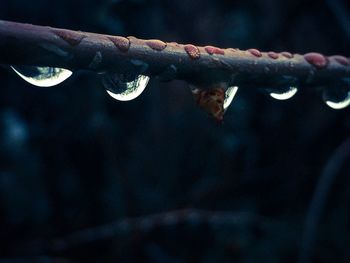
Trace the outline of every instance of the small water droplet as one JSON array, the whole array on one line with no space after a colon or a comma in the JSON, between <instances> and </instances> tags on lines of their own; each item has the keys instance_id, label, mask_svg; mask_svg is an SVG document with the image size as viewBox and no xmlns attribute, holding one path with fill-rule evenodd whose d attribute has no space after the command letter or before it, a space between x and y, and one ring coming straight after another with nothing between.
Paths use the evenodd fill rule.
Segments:
<instances>
[{"instance_id":1,"label":"small water droplet","mask_svg":"<svg viewBox=\"0 0 350 263\"><path fill-rule=\"evenodd\" d=\"M288 87L290 88L286 90L284 89L280 91L275 91L270 93L270 96L275 99L280 100L286 100L291 98L296 94L298 90L297 87L293 86L292 87Z\"/></svg>"},{"instance_id":2,"label":"small water droplet","mask_svg":"<svg viewBox=\"0 0 350 263\"><path fill-rule=\"evenodd\" d=\"M150 78L148 76L142 75L132 76L128 76L124 74L112 73L107 73L102 76L102 82L107 91L108 94L113 98L120 101L128 101L132 100L136 98L143 92L147 85Z\"/></svg>"},{"instance_id":3,"label":"small water droplet","mask_svg":"<svg viewBox=\"0 0 350 263\"><path fill-rule=\"evenodd\" d=\"M224 105L223 106L224 110L226 111L227 109L230 105L238 90L238 86L230 86L232 87L228 87L225 93Z\"/></svg>"},{"instance_id":4,"label":"small water droplet","mask_svg":"<svg viewBox=\"0 0 350 263\"><path fill-rule=\"evenodd\" d=\"M350 87L348 86L334 86L330 87L326 87L323 91L323 99L326 104L333 109L343 109L350 105Z\"/></svg>"},{"instance_id":5,"label":"small water droplet","mask_svg":"<svg viewBox=\"0 0 350 263\"><path fill-rule=\"evenodd\" d=\"M23 66L11 66L12 69L23 79L29 83L36 86L41 87L51 87L57 85L61 83L72 75L72 71L65 69L61 68L49 67L24 66Z\"/></svg>"}]
</instances>

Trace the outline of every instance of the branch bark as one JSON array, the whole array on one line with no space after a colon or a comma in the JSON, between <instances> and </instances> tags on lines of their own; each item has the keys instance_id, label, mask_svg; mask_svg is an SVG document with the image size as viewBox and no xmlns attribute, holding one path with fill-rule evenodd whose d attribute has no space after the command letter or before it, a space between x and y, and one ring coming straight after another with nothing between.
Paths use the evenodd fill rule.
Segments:
<instances>
[{"instance_id":1,"label":"branch bark","mask_svg":"<svg viewBox=\"0 0 350 263\"><path fill-rule=\"evenodd\" d=\"M144 40L133 37L125 37L106 35L19 23L4 21L0 21L0 64L19 65L51 66L65 68L72 70L90 70L98 72L113 71L124 73L136 72L150 76L160 76L162 80L180 79L195 83L202 83L232 82L236 85L266 85L275 77L282 76L295 77L300 84L307 86L317 85L331 82L336 79L350 77L350 59L343 56L326 56L316 53L311 53L303 55L284 52L279 53L271 52L261 52L255 49L243 51L238 49L229 48L223 49L209 46L205 47L199 47L189 44L185 45L172 42L168 43L158 40Z\"/></svg>"}]
</instances>

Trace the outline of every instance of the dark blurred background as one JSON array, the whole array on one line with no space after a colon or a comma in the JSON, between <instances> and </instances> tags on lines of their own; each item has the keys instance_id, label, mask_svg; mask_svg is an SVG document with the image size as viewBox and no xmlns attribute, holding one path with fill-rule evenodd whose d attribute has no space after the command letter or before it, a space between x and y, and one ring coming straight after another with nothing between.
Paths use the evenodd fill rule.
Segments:
<instances>
[{"instance_id":1,"label":"dark blurred background","mask_svg":"<svg viewBox=\"0 0 350 263\"><path fill-rule=\"evenodd\" d=\"M7 68L0 68L0 262L278 262L296 262L301 245L304 220L318 179L336 149L349 136L350 124L349 109L333 110L325 105L318 89L300 89L296 96L287 101L278 101L255 89L239 90L221 125L214 122L196 107L186 83L178 81L163 83L153 79L141 97L127 103L115 101L107 95L96 74L78 71L67 81L54 88L37 88L26 83ZM0 19L79 30L180 42L220 46L303 53L314 51L329 55L338 54L349 56L350 36L346 22L350 9L349 1L287 0L260 0L242 1L186 0L182 1L160 0L87 0L83 1L1 0L0 5ZM349 159L341 166L321 217L311 262L350 262ZM86 239L59 247L53 241L71 234L91 229ZM95 227L115 222L121 222L105 226L105 237ZM154 221L152 215L169 212L164 220L162 214ZM222 214L232 217L238 220L226 220ZM209 217L197 211L208 211Z\"/></svg>"}]
</instances>

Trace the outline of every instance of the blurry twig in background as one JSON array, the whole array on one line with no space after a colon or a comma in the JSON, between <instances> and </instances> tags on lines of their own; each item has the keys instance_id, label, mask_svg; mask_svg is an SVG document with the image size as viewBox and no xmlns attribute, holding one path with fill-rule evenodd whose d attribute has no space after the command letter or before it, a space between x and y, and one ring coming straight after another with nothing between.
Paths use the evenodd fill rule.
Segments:
<instances>
[{"instance_id":1,"label":"blurry twig in background","mask_svg":"<svg viewBox=\"0 0 350 263\"><path fill-rule=\"evenodd\" d=\"M318 182L311 202L309 208L308 213L305 220L304 227L304 232L302 238L301 248L299 258L299 263L307 263L311 262L313 248L316 240L319 221L322 214L323 213L327 198L329 195L332 186L344 163L350 156L350 137L337 148L328 161L320 177Z\"/></svg>"},{"instance_id":2,"label":"blurry twig in background","mask_svg":"<svg viewBox=\"0 0 350 263\"><path fill-rule=\"evenodd\" d=\"M333 14L335 18L338 22L340 26L344 32L348 40L350 41L350 14L348 11L347 13L346 7L342 1L340 0L325 0L326 3Z\"/></svg>"},{"instance_id":3,"label":"blurry twig in background","mask_svg":"<svg viewBox=\"0 0 350 263\"><path fill-rule=\"evenodd\" d=\"M204 223L210 225L240 225L243 223L255 223L259 224L262 220L262 217L257 215L240 212L236 213L228 212L222 212L208 211L193 209L185 209L183 210L179 210L134 218L124 218L112 223L79 231L63 238L54 240L51 249L53 251L62 251L76 245L107 239L120 235L138 231L143 232L148 232L155 228L166 226L172 226L183 223L194 226Z\"/></svg>"}]
</instances>

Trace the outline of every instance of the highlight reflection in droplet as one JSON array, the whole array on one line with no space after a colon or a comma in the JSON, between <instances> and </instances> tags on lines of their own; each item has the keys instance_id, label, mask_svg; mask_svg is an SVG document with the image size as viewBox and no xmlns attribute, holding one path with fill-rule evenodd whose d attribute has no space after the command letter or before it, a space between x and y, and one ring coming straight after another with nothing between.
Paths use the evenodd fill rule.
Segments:
<instances>
[{"instance_id":1,"label":"highlight reflection in droplet","mask_svg":"<svg viewBox=\"0 0 350 263\"><path fill-rule=\"evenodd\" d=\"M349 106L350 104L350 92L348 96L344 101L339 102L325 101L326 104L330 107L334 109L343 109Z\"/></svg>"},{"instance_id":2,"label":"highlight reflection in droplet","mask_svg":"<svg viewBox=\"0 0 350 263\"><path fill-rule=\"evenodd\" d=\"M325 90L323 94L323 99L324 101L330 108L340 110L338 109L343 109L349 106L350 104L350 90L338 90L334 92L328 91L330 90Z\"/></svg>"},{"instance_id":3,"label":"highlight reflection in droplet","mask_svg":"<svg viewBox=\"0 0 350 263\"><path fill-rule=\"evenodd\" d=\"M107 93L113 98L120 101L129 101L134 99L138 97L145 89L147 85L150 78L144 75L137 75L134 80L128 81L123 80L123 76L116 74L108 73L103 76L102 81Z\"/></svg>"},{"instance_id":4,"label":"highlight reflection in droplet","mask_svg":"<svg viewBox=\"0 0 350 263\"><path fill-rule=\"evenodd\" d=\"M67 79L72 75L72 71L65 69L61 68L49 67L24 66L11 66L15 73L30 84L40 87L51 87L57 85L61 83Z\"/></svg>"},{"instance_id":5,"label":"highlight reflection in droplet","mask_svg":"<svg viewBox=\"0 0 350 263\"><path fill-rule=\"evenodd\" d=\"M230 88L229 86L225 93L225 97L223 107L224 110L228 110L227 109L230 105L238 90L238 86L231 86Z\"/></svg>"},{"instance_id":6,"label":"highlight reflection in droplet","mask_svg":"<svg viewBox=\"0 0 350 263\"><path fill-rule=\"evenodd\" d=\"M269 95L273 98L279 100L286 100L291 98L296 94L298 90L297 87L290 87L287 91L279 92L271 92Z\"/></svg>"}]
</instances>

